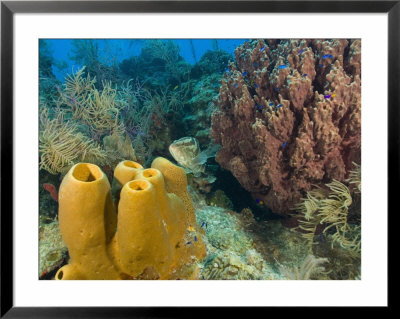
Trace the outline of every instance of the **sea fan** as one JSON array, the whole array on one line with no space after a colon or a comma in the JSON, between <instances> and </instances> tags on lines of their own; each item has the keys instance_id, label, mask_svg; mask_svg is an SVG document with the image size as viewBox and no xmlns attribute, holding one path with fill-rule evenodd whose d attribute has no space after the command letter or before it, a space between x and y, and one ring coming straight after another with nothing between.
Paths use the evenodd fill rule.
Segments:
<instances>
[{"instance_id":1,"label":"sea fan","mask_svg":"<svg viewBox=\"0 0 400 319\"><path fill-rule=\"evenodd\" d=\"M63 173L72 165L80 161L87 161L102 164L106 161L106 153L98 145L78 131L76 124L71 122L62 122L62 114L51 120L45 117L45 115L41 114L41 121L42 129L39 136L39 151L41 159L40 164L40 168L46 170L52 174Z\"/></svg>"}]
</instances>

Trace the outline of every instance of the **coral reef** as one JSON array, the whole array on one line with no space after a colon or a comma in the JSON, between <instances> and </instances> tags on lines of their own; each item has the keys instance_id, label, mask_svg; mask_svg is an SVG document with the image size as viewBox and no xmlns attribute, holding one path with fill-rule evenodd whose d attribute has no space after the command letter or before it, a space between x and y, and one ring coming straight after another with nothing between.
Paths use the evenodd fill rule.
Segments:
<instances>
[{"instance_id":1,"label":"coral reef","mask_svg":"<svg viewBox=\"0 0 400 319\"><path fill-rule=\"evenodd\" d=\"M255 249L253 239L251 234L244 230L236 214L220 207L208 206L203 203L197 207L196 212L197 220L201 221L206 234L205 241L207 248L207 257L203 259L200 264L200 278L210 280L232 280L236 279L245 280L253 279L258 280L270 280L283 279L285 278L273 269L272 265L265 261L264 257Z\"/></svg>"},{"instance_id":2,"label":"coral reef","mask_svg":"<svg viewBox=\"0 0 400 319\"><path fill-rule=\"evenodd\" d=\"M186 101L185 108L188 111L183 118L183 124L186 135L195 137L199 141L201 148L206 148L211 142L210 136L211 116L212 112L217 108L213 100L217 100L219 88L223 73L219 72L220 73L215 73L207 77L203 77L197 81L193 80L191 85L192 89L190 98Z\"/></svg>"},{"instance_id":3,"label":"coral reef","mask_svg":"<svg viewBox=\"0 0 400 319\"><path fill-rule=\"evenodd\" d=\"M96 84L99 90L103 88L103 84L110 81L115 82L118 77L118 68L117 61L115 58L115 54L117 54L118 48L112 49L111 40L103 39L105 43L105 47L100 49L98 40L92 39L73 39L71 43L72 47L70 57L77 65L85 65L89 73L97 78L98 82Z\"/></svg>"},{"instance_id":4,"label":"coral reef","mask_svg":"<svg viewBox=\"0 0 400 319\"><path fill-rule=\"evenodd\" d=\"M67 256L67 249L62 239L57 220L52 222L47 224L41 225L39 229L39 277L41 278L45 276L55 270L59 268L64 262Z\"/></svg>"},{"instance_id":5,"label":"coral reef","mask_svg":"<svg viewBox=\"0 0 400 319\"><path fill-rule=\"evenodd\" d=\"M119 67L124 77L129 78L136 78L141 82L146 82L146 86L153 90L159 90L168 86L172 88L184 80L187 80L190 75L190 65L179 55L179 48L172 40L154 40L146 40L145 45L142 49L140 55L129 58L124 60L120 63Z\"/></svg>"},{"instance_id":6,"label":"coral reef","mask_svg":"<svg viewBox=\"0 0 400 319\"><path fill-rule=\"evenodd\" d=\"M256 40L250 42L246 42L235 50L236 65L232 63L224 76L221 86L218 101L218 111L213 114L211 134L215 142L222 145L222 149L217 153L216 160L222 167L232 172L242 186L263 202L276 213L287 215L291 209L312 186L326 183L334 179L342 182L347 177L353 162L360 163L361 125L361 83L360 64L361 40Z\"/></svg>"},{"instance_id":7,"label":"coral reef","mask_svg":"<svg viewBox=\"0 0 400 319\"><path fill-rule=\"evenodd\" d=\"M216 73L222 74L225 68L225 67L232 58L231 55L224 51L220 50L209 50L203 54L200 60L195 64L191 70L191 74L192 78L199 78L208 76L212 75Z\"/></svg>"},{"instance_id":8,"label":"coral reef","mask_svg":"<svg viewBox=\"0 0 400 319\"><path fill-rule=\"evenodd\" d=\"M41 39L39 47L39 279L118 279L129 280L180 279L229 280L361 280L361 39L312 39L201 40L128 40L84 39L65 42ZM57 45L69 47L68 62L51 49ZM188 58L197 62L190 65Z\"/></svg>"},{"instance_id":9,"label":"coral reef","mask_svg":"<svg viewBox=\"0 0 400 319\"><path fill-rule=\"evenodd\" d=\"M197 224L191 199L187 189L186 176L182 168L176 166L164 158L155 158L150 169L143 169L141 165L132 161L123 161L115 168L114 177L117 181L113 185L113 192L118 194L118 217L114 208L110 185L104 173L94 164L80 163L73 166L63 179L59 193L59 221L62 237L68 248L70 259L69 263L58 270L55 279L195 279L198 274L196 260L202 259L206 253L201 230Z\"/></svg>"}]
</instances>

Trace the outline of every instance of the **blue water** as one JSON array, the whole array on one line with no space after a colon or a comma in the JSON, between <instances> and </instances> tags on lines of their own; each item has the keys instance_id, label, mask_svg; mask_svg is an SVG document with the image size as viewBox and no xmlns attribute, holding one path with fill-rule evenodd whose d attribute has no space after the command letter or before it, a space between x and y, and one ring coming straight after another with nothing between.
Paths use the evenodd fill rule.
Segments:
<instances>
[{"instance_id":1,"label":"blue water","mask_svg":"<svg viewBox=\"0 0 400 319\"><path fill-rule=\"evenodd\" d=\"M195 64L195 57L198 62L202 56L206 51L218 49L226 51L233 56L234 49L245 41L245 39L194 39L191 41L187 39L174 39L173 41L180 47L180 54L189 64ZM105 59L111 56L119 62L133 56L138 56L145 44L145 40L139 39L98 39L96 41ZM73 48L72 43L73 39L47 39L44 41L48 44L53 56L59 62L66 62L67 67L61 71L53 65L53 71L57 78L63 81L67 74L82 67L71 59L71 52ZM195 51L193 55L192 43Z\"/></svg>"}]
</instances>

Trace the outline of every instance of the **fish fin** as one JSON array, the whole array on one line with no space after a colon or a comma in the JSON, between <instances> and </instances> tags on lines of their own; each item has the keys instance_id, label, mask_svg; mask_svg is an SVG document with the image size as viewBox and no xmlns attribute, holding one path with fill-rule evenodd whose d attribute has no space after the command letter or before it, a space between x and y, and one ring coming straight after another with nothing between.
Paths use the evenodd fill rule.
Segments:
<instances>
[{"instance_id":1,"label":"fish fin","mask_svg":"<svg viewBox=\"0 0 400 319\"><path fill-rule=\"evenodd\" d=\"M197 155L194 159L192 163L196 165L200 165L205 164L208 158L215 157L216 153L221 147L221 146L217 144L213 144L208 147L208 148Z\"/></svg>"}]
</instances>

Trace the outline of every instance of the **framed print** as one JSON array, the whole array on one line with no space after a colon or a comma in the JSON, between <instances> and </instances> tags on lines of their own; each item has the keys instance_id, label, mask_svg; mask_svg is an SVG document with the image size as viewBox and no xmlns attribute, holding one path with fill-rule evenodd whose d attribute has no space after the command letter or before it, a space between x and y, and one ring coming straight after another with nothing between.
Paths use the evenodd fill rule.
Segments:
<instances>
[{"instance_id":1,"label":"framed print","mask_svg":"<svg viewBox=\"0 0 400 319\"><path fill-rule=\"evenodd\" d=\"M185 316L196 307L239 307L238 311L252 311L243 307L366 306L388 307L388 213L394 209L393 184L398 182L399 5L398 1L230 1L70 1L4 1L1 5L1 149L1 315L7 317L120 317ZM212 308L221 315L225 308Z\"/></svg>"}]
</instances>

